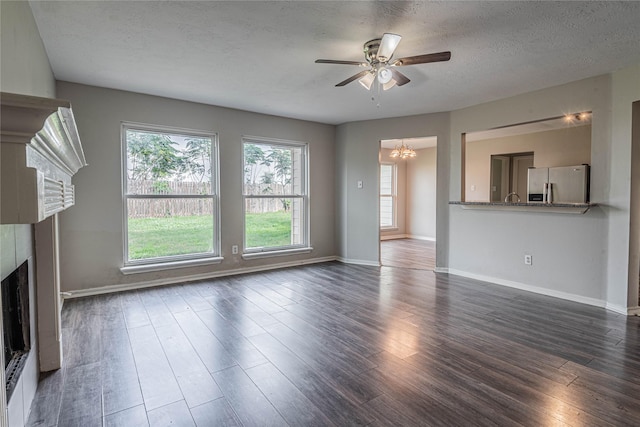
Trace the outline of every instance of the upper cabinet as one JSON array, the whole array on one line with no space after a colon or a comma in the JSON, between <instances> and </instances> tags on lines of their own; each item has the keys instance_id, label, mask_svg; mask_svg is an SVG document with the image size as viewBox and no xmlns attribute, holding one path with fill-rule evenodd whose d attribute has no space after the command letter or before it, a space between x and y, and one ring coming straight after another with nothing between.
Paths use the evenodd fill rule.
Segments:
<instances>
[{"instance_id":1,"label":"upper cabinet","mask_svg":"<svg viewBox=\"0 0 640 427\"><path fill-rule=\"evenodd\" d=\"M6 93L1 93L1 151L0 162L1 177L0 224L34 224L75 204L75 192L70 178L81 168L87 165L78 134L71 106L69 101Z\"/></svg>"}]
</instances>

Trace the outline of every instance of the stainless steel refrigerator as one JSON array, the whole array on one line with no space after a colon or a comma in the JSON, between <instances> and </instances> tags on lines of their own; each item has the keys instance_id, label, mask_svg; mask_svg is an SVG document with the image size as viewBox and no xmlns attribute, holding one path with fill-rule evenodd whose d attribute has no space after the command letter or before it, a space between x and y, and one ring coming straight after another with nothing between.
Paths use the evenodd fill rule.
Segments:
<instances>
[{"instance_id":1,"label":"stainless steel refrigerator","mask_svg":"<svg viewBox=\"0 0 640 427\"><path fill-rule=\"evenodd\" d=\"M590 170L589 165L580 165L578 166L552 167L546 168L528 168L528 183L527 202L532 203L589 203L589 192Z\"/></svg>"}]
</instances>

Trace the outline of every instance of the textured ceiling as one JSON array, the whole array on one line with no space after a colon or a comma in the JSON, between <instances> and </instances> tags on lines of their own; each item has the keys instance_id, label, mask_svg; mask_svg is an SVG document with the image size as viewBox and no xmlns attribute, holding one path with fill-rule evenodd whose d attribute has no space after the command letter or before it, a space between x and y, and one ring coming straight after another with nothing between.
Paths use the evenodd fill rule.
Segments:
<instances>
[{"instance_id":1,"label":"textured ceiling","mask_svg":"<svg viewBox=\"0 0 640 427\"><path fill-rule=\"evenodd\" d=\"M446 111L607 73L640 61L640 2L373 2L365 1L341 2L319 1L279 2L104 1L30 1L31 7L57 80L133 91L288 117L334 124L352 121ZM402 70L412 82L382 93L376 101L370 100L376 91L368 92L356 82L338 89L334 85L361 70L355 66L315 64L314 59L323 58L363 61L362 43L382 35L385 31L403 35L394 57L401 57L450 50L453 58L448 62L406 66Z\"/></svg>"}]
</instances>

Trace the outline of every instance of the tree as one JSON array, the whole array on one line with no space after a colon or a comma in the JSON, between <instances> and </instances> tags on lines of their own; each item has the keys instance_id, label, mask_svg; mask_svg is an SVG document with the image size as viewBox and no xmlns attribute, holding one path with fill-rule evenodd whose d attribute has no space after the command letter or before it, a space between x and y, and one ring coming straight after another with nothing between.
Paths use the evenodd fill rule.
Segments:
<instances>
[{"instance_id":1,"label":"tree","mask_svg":"<svg viewBox=\"0 0 640 427\"><path fill-rule=\"evenodd\" d=\"M180 166L181 172L185 174L194 181L200 183L207 177L210 181L211 173L211 141L207 138L190 138L186 140L186 148L182 153Z\"/></svg>"},{"instance_id":2,"label":"tree","mask_svg":"<svg viewBox=\"0 0 640 427\"><path fill-rule=\"evenodd\" d=\"M245 183L250 184L255 184L257 179L260 168L260 166L264 163L265 157L263 149L259 146L255 144L244 144L244 161L246 166L244 171L245 173Z\"/></svg>"},{"instance_id":3,"label":"tree","mask_svg":"<svg viewBox=\"0 0 640 427\"><path fill-rule=\"evenodd\" d=\"M180 153L175 147L176 143L171 140L169 136L162 134L158 134L128 130L127 135L128 165L129 179L134 181L147 180L159 180L168 178L177 172L181 164Z\"/></svg>"},{"instance_id":4,"label":"tree","mask_svg":"<svg viewBox=\"0 0 640 427\"><path fill-rule=\"evenodd\" d=\"M291 182L291 175L292 159L291 150L287 149L281 149L277 148L272 150L266 157L266 159L271 167L272 164L275 178L280 180L277 182L285 186Z\"/></svg>"}]
</instances>

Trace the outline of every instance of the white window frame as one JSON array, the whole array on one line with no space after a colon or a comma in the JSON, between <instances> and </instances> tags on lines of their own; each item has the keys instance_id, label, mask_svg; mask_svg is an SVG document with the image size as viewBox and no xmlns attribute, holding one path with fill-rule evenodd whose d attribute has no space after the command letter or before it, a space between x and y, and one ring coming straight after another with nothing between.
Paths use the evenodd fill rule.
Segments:
<instances>
[{"instance_id":1,"label":"white window frame","mask_svg":"<svg viewBox=\"0 0 640 427\"><path fill-rule=\"evenodd\" d=\"M309 150L308 143L304 142L286 140L252 136L242 136L242 165L241 169L242 177L242 207L243 229L243 244L242 259L249 259L262 258L274 256L280 256L311 252L313 249L310 245L310 236L309 181L308 177L309 163ZM245 193L245 152L244 148L245 144L265 145L302 148L301 177L300 194L281 195L249 195ZM267 247L247 248L246 217L246 200L253 198L257 199L266 198L283 199L281 198L300 199L304 210L303 215L303 223L301 228L302 240L301 244L288 245L273 247Z\"/></svg>"},{"instance_id":2,"label":"white window frame","mask_svg":"<svg viewBox=\"0 0 640 427\"><path fill-rule=\"evenodd\" d=\"M123 274L130 274L220 263L223 259L220 255L221 230L220 225L219 180L219 146L217 133L210 131L204 131L159 125L155 125L131 122L121 122L122 189L121 187L123 210L123 254L124 266L120 269ZM127 134L128 130L162 133L211 139L211 193L206 195L196 194L191 195L153 194L127 194L127 163L128 159L127 142ZM132 199L169 199L171 198L179 199L198 198L210 198L213 203L213 246L211 252L197 253L132 260L128 258L129 253L128 242L128 207L127 200Z\"/></svg>"},{"instance_id":3,"label":"white window frame","mask_svg":"<svg viewBox=\"0 0 640 427\"><path fill-rule=\"evenodd\" d=\"M396 163L392 162L380 162L380 176L382 175L381 170L383 166L392 166L391 177L391 194L382 194L382 185L379 186L379 201L383 197L391 197L392 203L392 225L388 226L381 226L379 223L380 230L384 231L397 229L397 172L398 168Z\"/></svg>"}]
</instances>

